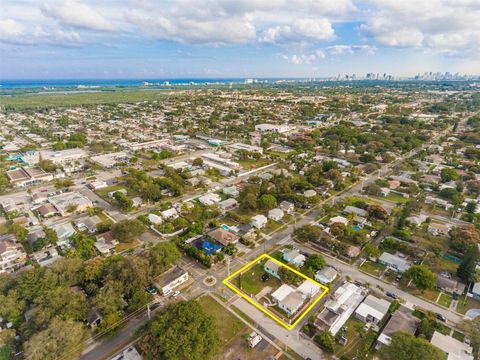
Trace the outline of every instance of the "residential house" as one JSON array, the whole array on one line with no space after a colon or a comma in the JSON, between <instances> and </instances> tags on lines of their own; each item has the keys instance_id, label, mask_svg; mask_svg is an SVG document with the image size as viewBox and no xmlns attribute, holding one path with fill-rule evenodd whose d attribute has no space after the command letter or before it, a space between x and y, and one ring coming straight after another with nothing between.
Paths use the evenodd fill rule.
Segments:
<instances>
[{"instance_id":1,"label":"residential house","mask_svg":"<svg viewBox=\"0 0 480 360\"><path fill-rule=\"evenodd\" d=\"M177 288L188 281L189 277L188 272L180 267L176 266L162 274L157 278L155 282L155 286L161 291L163 295L167 295L172 292L176 288Z\"/></svg>"},{"instance_id":2,"label":"residential house","mask_svg":"<svg viewBox=\"0 0 480 360\"><path fill-rule=\"evenodd\" d=\"M159 216L155 214L151 213L149 214L148 215L148 220L153 224L161 224L163 221L162 217Z\"/></svg>"},{"instance_id":3,"label":"residential house","mask_svg":"<svg viewBox=\"0 0 480 360\"><path fill-rule=\"evenodd\" d=\"M37 192L32 195L32 203L35 205L39 205L47 201L48 197L46 192Z\"/></svg>"},{"instance_id":4,"label":"residential house","mask_svg":"<svg viewBox=\"0 0 480 360\"><path fill-rule=\"evenodd\" d=\"M368 295L355 311L355 317L360 320L366 323L369 322L377 324L383 319L388 312L390 306L390 302L383 299L380 299L372 295Z\"/></svg>"},{"instance_id":5,"label":"residential house","mask_svg":"<svg viewBox=\"0 0 480 360\"><path fill-rule=\"evenodd\" d=\"M115 193L119 192L120 193L125 194L123 195L127 195L127 193L128 193L126 189L117 189L119 190L115 190L108 193L108 197L111 198L113 198Z\"/></svg>"},{"instance_id":6,"label":"residential house","mask_svg":"<svg viewBox=\"0 0 480 360\"><path fill-rule=\"evenodd\" d=\"M96 248L102 255L107 257L111 255L115 252L115 248L119 243L119 242L113 238L113 235L111 231L110 231L103 233L96 236L96 240L94 244Z\"/></svg>"},{"instance_id":7,"label":"residential house","mask_svg":"<svg viewBox=\"0 0 480 360\"><path fill-rule=\"evenodd\" d=\"M412 216L410 216L406 218L406 220L408 223L417 227L420 227L425 221L427 217L423 215L414 216L416 215Z\"/></svg>"},{"instance_id":8,"label":"residential house","mask_svg":"<svg viewBox=\"0 0 480 360\"><path fill-rule=\"evenodd\" d=\"M131 346L129 346L113 357L109 360L141 360L143 359L139 352L137 351L135 347Z\"/></svg>"},{"instance_id":9,"label":"residential house","mask_svg":"<svg viewBox=\"0 0 480 360\"><path fill-rule=\"evenodd\" d=\"M332 267L328 266L316 272L315 276L315 280L316 280L322 284L325 285L332 283L336 278L337 276L337 271Z\"/></svg>"},{"instance_id":10,"label":"residential house","mask_svg":"<svg viewBox=\"0 0 480 360\"><path fill-rule=\"evenodd\" d=\"M278 304L281 309L286 312L289 317L293 316L302 306L304 302L303 294L297 291L294 291L289 294L282 300Z\"/></svg>"},{"instance_id":11,"label":"residential house","mask_svg":"<svg viewBox=\"0 0 480 360\"><path fill-rule=\"evenodd\" d=\"M377 339L376 348L377 350L383 346L389 346L391 342L391 337L396 333L400 331L409 334L414 335L418 326L421 320L412 315L412 311L405 307L401 306L397 311L393 313L389 320Z\"/></svg>"},{"instance_id":12,"label":"residential house","mask_svg":"<svg viewBox=\"0 0 480 360\"><path fill-rule=\"evenodd\" d=\"M406 271L410 267L410 263L408 262L404 259L398 256L390 254L391 253L384 252L382 254L378 260L380 263L390 268L399 273L402 273Z\"/></svg>"},{"instance_id":13,"label":"residential house","mask_svg":"<svg viewBox=\"0 0 480 360\"><path fill-rule=\"evenodd\" d=\"M224 246L237 243L239 241L239 237L236 235L220 227L208 233L207 235L220 244Z\"/></svg>"},{"instance_id":14,"label":"residential house","mask_svg":"<svg viewBox=\"0 0 480 360\"><path fill-rule=\"evenodd\" d=\"M337 289L330 300L328 300L323 311L318 315L314 323L318 327L326 328L334 337L344 325L367 294L365 290L350 282L346 282Z\"/></svg>"},{"instance_id":15,"label":"residential house","mask_svg":"<svg viewBox=\"0 0 480 360\"><path fill-rule=\"evenodd\" d=\"M267 260L264 266L264 270L271 275L277 278L280 278L279 273L279 271L282 266L276 262L273 262L275 261L268 259L270 260Z\"/></svg>"},{"instance_id":16,"label":"residential house","mask_svg":"<svg viewBox=\"0 0 480 360\"><path fill-rule=\"evenodd\" d=\"M238 205L238 201L232 198L230 198L218 203L218 205L219 209L224 213L229 211L237 207Z\"/></svg>"},{"instance_id":17,"label":"residential house","mask_svg":"<svg viewBox=\"0 0 480 360\"><path fill-rule=\"evenodd\" d=\"M303 193L304 197L309 198L313 197L317 195L317 192L314 190L310 190L312 189L308 190L307 190Z\"/></svg>"},{"instance_id":18,"label":"residential house","mask_svg":"<svg viewBox=\"0 0 480 360\"><path fill-rule=\"evenodd\" d=\"M368 215L367 211L357 207L353 206L346 206L343 211L346 214L353 214L364 218L368 216Z\"/></svg>"},{"instance_id":19,"label":"residential house","mask_svg":"<svg viewBox=\"0 0 480 360\"><path fill-rule=\"evenodd\" d=\"M77 228L81 231L86 231L89 233L93 233L97 231L97 225L98 225L103 221L96 215L94 215L94 216L82 219L76 222L76 224Z\"/></svg>"},{"instance_id":20,"label":"residential house","mask_svg":"<svg viewBox=\"0 0 480 360\"><path fill-rule=\"evenodd\" d=\"M42 238L45 238L46 235L43 229L38 229L29 233L27 237L27 242L31 245L32 245L37 241Z\"/></svg>"},{"instance_id":21,"label":"residential house","mask_svg":"<svg viewBox=\"0 0 480 360\"><path fill-rule=\"evenodd\" d=\"M239 195L239 191L237 187L236 186L232 186L230 187L226 187L222 189L222 192L226 195L232 197L237 197Z\"/></svg>"},{"instance_id":22,"label":"residential house","mask_svg":"<svg viewBox=\"0 0 480 360\"><path fill-rule=\"evenodd\" d=\"M289 263L295 264L295 265L299 267L303 266L306 259L307 258L296 249L290 249L292 250L288 250L283 253L283 259Z\"/></svg>"},{"instance_id":23,"label":"residential house","mask_svg":"<svg viewBox=\"0 0 480 360\"><path fill-rule=\"evenodd\" d=\"M294 215L295 211L295 207L293 203L287 201L283 201L279 204L279 208L283 210L286 213L290 215Z\"/></svg>"},{"instance_id":24,"label":"residential house","mask_svg":"<svg viewBox=\"0 0 480 360\"><path fill-rule=\"evenodd\" d=\"M282 209L278 208L274 208L268 212L268 218L278 222L279 221L284 217L284 213Z\"/></svg>"},{"instance_id":25,"label":"residential house","mask_svg":"<svg viewBox=\"0 0 480 360\"><path fill-rule=\"evenodd\" d=\"M57 215L57 210L52 204L48 203L46 203L37 208L38 213L44 218L50 217L55 215L56 213Z\"/></svg>"},{"instance_id":26,"label":"residential house","mask_svg":"<svg viewBox=\"0 0 480 360\"><path fill-rule=\"evenodd\" d=\"M172 207L172 208L162 211L161 214L162 218L167 221L168 220L173 220L177 218L178 218L178 213L176 209Z\"/></svg>"},{"instance_id":27,"label":"residential house","mask_svg":"<svg viewBox=\"0 0 480 360\"><path fill-rule=\"evenodd\" d=\"M279 303L284 299L291 293L295 291L296 290L289 285L287 284L283 284L271 294L272 299L276 302Z\"/></svg>"},{"instance_id":28,"label":"residential house","mask_svg":"<svg viewBox=\"0 0 480 360\"><path fill-rule=\"evenodd\" d=\"M57 225L53 227L53 229L57 234L58 239L57 244L57 245L62 246L64 246L68 244L70 237L74 235L76 232L72 225L70 223L66 222Z\"/></svg>"},{"instance_id":29,"label":"residential house","mask_svg":"<svg viewBox=\"0 0 480 360\"><path fill-rule=\"evenodd\" d=\"M479 300L480 300L480 282L476 282L472 288L471 293L474 299Z\"/></svg>"},{"instance_id":30,"label":"residential house","mask_svg":"<svg viewBox=\"0 0 480 360\"><path fill-rule=\"evenodd\" d=\"M348 225L349 221L348 219L342 216L336 216L331 218L330 217L329 224L341 223L345 225L346 226Z\"/></svg>"},{"instance_id":31,"label":"residential house","mask_svg":"<svg viewBox=\"0 0 480 360\"><path fill-rule=\"evenodd\" d=\"M447 356L447 360L474 360L473 351L472 347L448 335L445 335L437 331L435 331L430 341L432 345L438 348L444 352Z\"/></svg>"},{"instance_id":32,"label":"residential house","mask_svg":"<svg viewBox=\"0 0 480 360\"><path fill-rule=\"evenodd\" d=\"M221 197L217 194L213 193L208 193L198 198L199 202L204 205L209 206L217 204L221 201Z\"/></svg>"},{"instance_id":33,"label":"residential house","mask_svg":"<svg viewBox=\"0 0 480 360\"><path fill-rule=\"evenodd\" d=\"M93 190L98 190L107 187L108 185L105 181L99 180L94 180L88 184L88 187Z\"/></svg>"},{"instance_id":34,"label":"residential house","mask_svg":"<svg viewBox=\"0 0 480 360\"><path fill-rule=\"evenodd\" d=\"M259 214L251 218L251 222L252 226L258 229L264 228L266 225L268 221L268 219L263 215Z\"/></svg>"},{"instance_id":35,"label":"residential house","mask_svg":"<svg viewBox=\"0 0 480 360\"><path fill-rule=\"evenodd\" d=\"M450 230L450 226L447 224L434 223L430 223L428 227L428 232L433 235L436 236L447 236Z\"/></svg>"},{"instance_id":36,"label":"residential house","mask_svg":"<svg viewBox=\"0 0 480 360\"><path fill-rule=\"evenodd\" d=\"M0 273L13 272L17 268L23 264L26 258L26 253L22 245L4 237L0 237Z\"/></svg>"},{"instance_id":37,"label":"residential house","mask_svg":"<svg viewBox=\"0 0 480 360\"><path fill-rule=\"evenodd\" d=\"M440 290L445 292L461 294L464 292L465 288L465 284L464 284L459 281L452 279L440 275L436 275L436 288Z\"/></svg>"},{"instance_id":38,"label":"residential house","mask_svg":"<svg viewBox=\"0 0 480 360\"><path fill-rule=\"evenodd\" d=\"M304 299L310 299L314 297L319 293L320 289L320 287L313 282L309 280L305 280L296 290L296 291L301 293L302 294Z\"/></svg>"}]
</instances>

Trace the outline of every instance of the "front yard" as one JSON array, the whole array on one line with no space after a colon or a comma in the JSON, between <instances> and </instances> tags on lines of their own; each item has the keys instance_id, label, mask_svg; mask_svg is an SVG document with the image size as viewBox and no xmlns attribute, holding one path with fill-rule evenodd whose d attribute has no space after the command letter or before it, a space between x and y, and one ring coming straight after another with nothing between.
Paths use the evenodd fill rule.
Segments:
<instances>
[{"instance_id":1,"label":"front yard","mask_svg":"<svg viewBox=\"0 0 480 360\"><path fill-rule=\"evenodd\" d=\"M384 265L366 260L360 267L360 269L368 273L377 277L380 277L384 272L386 268Z\"/></svg>"}]
</instances>

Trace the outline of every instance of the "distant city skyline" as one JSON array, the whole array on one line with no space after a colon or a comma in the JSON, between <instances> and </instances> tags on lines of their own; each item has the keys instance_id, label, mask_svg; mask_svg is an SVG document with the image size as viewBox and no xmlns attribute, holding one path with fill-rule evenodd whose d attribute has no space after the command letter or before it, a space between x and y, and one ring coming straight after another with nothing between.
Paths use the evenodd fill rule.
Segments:
<instances>
[{"instance_id":1,"label":"distant city skyline","mask_svg":"<svg viewBox=\"0 0 480 360\"><path fill-rule=\"evenodd\" d=\"M427 72L480 75L480 2L473 0L269 0L171 0L165 1L143 0L108 0L97 2L90 0L3 0L0 5L0 79L115 79L228 78L279 78L334 77L340 74L386 73L398 77L410 77Z\"/></svg>"}]
</instances>

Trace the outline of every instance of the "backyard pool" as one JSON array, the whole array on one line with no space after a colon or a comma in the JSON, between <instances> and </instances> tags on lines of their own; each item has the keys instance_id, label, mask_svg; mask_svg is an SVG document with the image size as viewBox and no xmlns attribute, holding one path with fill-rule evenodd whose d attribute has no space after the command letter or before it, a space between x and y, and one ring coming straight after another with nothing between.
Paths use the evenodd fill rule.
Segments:
<instances>
[{"instance_id":1,"label":"backyard pool","mask_svg":"<svg viewBox=\"0 0 480 360\"><path fill-rule=\"evenodd\" d=\"M359 225L355 225L351 227L353 228L353 230L357 231L361 230L361 227Z\"/></svg>"}]
</instances>

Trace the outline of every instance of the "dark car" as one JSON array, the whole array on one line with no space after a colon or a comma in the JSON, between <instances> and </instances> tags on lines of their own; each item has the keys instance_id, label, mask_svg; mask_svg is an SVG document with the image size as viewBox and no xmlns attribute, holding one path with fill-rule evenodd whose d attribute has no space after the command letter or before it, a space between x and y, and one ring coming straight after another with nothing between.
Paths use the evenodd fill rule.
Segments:
<instances>
[{"instance_id":1,"label":"dark car","mask_svg":"<svg viewBox=\"0 0 480 360\"><path fill-rule=\"evenodd\" d=\"M267 274L263 274L261 278L262 281L265 282L269 280L270 276Z\"/></svg>"},{"instance_id":2,"label":"dark car","mask_svg":"<svg viewBox=\"0 0 480 360\"><path fill-rule=\"evenodd\" d=\"M445 322L446 320L445 316L441 314L437 313L436 316L438 320Z\"/></svg>"},{"instance_id":3,"label":"dark car","mask_svg":"<svg viewBox=\"0 0 480 360\"><path fill-rule=\"evenodd\" d=\"M398 299L398 297L395 293L388 291L386 293L387 296L394 299Z\"/></svg>"},{"instance_id":4,"label":"dark car","mask_svg":"<svg viewBox=\"0 0 480 360\"><path fill-rule=\"evenodd\" d=\"M151 311L156 309L161 306L161 303L157 302L155 303L153 303L150 307L150 309Z\"/></svg>"},{"instance_id":5,"label":"dark car","mask_svg":"<svg viewBox=\"0 0 480 360\"><path fill-rule=\"evenodd\" d=\"M453 292L452 296L453 300L458 300L460 296L457 292Z\"/></svg>"}]
</instances>

